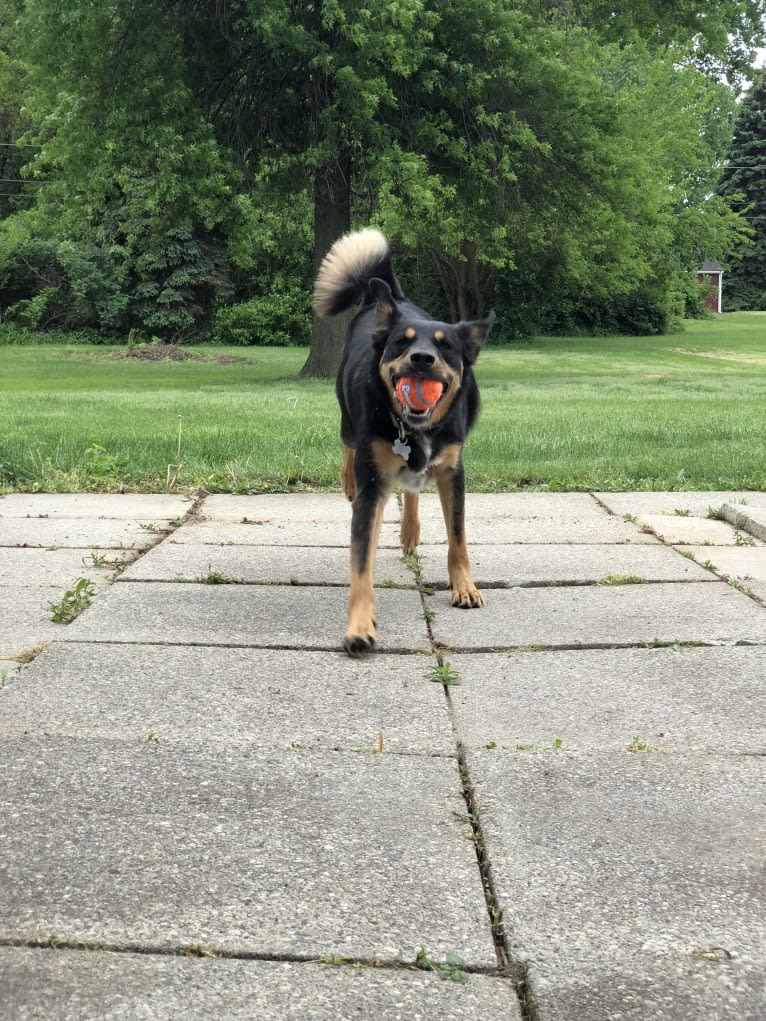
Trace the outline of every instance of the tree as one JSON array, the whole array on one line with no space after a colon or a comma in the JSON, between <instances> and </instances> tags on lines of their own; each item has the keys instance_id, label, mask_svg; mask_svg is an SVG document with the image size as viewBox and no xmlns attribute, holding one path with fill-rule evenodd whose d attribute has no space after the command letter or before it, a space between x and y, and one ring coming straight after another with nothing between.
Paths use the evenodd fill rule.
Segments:
<instances>
[{"instance_id":1,"label":"tree","mask_svg":"<svg viewBox=\"0 0 766 1021\"><path fill-rule=\"evenodd\" d=\"M26 108L35 128L26 136L39 146L27 169L32 176L52 182L40 191L37 206L21 221L28 237L48 238L55 252L60 242L81 244L80 256L98 264L111 282L106 294L91 294L82 324L127 330L132 327L177 341L190 338L211 312L215 294L229 285L225 236L233 232L239 206L235 194L236 172L214 135L186 81L178 28L150 0L106 5L72 4L64 11L45 0L29 0L20 19L19 45L29 69ZM55 254L55 275L61 277L60 256ZM49 286L52 301L58 297Z\"/></svg>"},{"instance_id":2,"label":"tree","mask_svg":"<svg viewBox=\"0 0 766 1021\"><path fill-rule=\"evenodd\" d=\"M734 252L725 280L724 307L730 310L746 309L766 310L766 72L763 71L741 102L718 191L729 203L732 209L746 217L752 232L750 242L740 244Z\"/></svg>"},{"instance_id":3,"label":"tree","mask_svg":"<svg viewBox=\"0 0 766 1021\"><path fill-rule=\"evenodd\" d=\"M719 0L714 4L700 4L698 0L635 0L628 4L616 4L611 0L534 0L542 15L555 20L583 27L604 42L617 42L621 48L638 44L654 54L672 50L712 78L728 81L734 87L751 78L754 49L763 45L766 34L766 0Z\"/></svg>"},{"instance_id":4,"label":"tree","mask_svg":"<svg viewBox=\"0 0 766 1021\"><path fill-rule=\"evenodd\" d=\"M139 328L181 340L218 323L225 336L266 340L307 315L312 272L333 241L349 227L374 222L390 235L415 290L429 291L428 307L447 318L474 317L499 300L519 331L580 316L585 291L607 311L648 289L669 301L695 236L704 236L707 250L725 255L739 218L719 199L712 201L700 166L714 164L711 128L727 120L726 92L700 70L706 56L734 71L747 45L760 38L753 22L766 0L725 0L701 13L690 0L647 0L615 10L596 0L381 0L373 6L346 0L115 0L107 4L37 0L0 0L18 10L18 53L27 68L24 102L40 149L29 170L52 185L40 189L36 207L1 227L0 276L5 252L42 239L43 281L62 278L46 305L34 291L23 308L30 314L85 317L104 328ZM340 329L333 322L316 326L306 373L331 374L340 352Z\"/></svg>"},{"instance_id":5,"label":"tree","mask_svg":"<svg viewBox=\"0 0 766 1021\"><path fill-rule=\"evenodd\" d=\"M509 146L517 157L538 143L515 116L507 87L498 88L518 51L528 17L511 14L499 0L456 0L449 4L427 4L420 0L400 0L363 7L353 0L315 0L310 4L283 1L254 12L251 4L231 2L206 15L198 5L180 5L201 27L187 29L196 37L226 36L226 62L205 68L202 86L220 126L249 142L249 171L269 175L273 188L285 193L299 181L313 196L314 271L335 239L350 228L353 213L378 222L391 234L414 245L428 237L442 267L452 309L463 314L471 281L476 292L480 277L475 254L482 237L485 260L508 263L507 239L499 221L492 223L489 246L485 221L498 187L512 180ZM344 321L315 321L310 356L302 372L308 375L333 375L340 358ZM474 293L473 304L482 305L482 296Z\"/></svg>"}]
</instances>

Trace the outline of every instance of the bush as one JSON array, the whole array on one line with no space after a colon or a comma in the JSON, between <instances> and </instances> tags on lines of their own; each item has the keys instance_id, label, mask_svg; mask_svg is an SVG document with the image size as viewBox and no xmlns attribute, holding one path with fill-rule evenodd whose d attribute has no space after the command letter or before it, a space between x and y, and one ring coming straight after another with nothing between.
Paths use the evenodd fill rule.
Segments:
<instances>
[{"instance_id":1,"label":"bush","mask_svg":"<svg viewBox=\"0 0 766 1021\"><path fill-rule=\"evenodd\" d=\"M146 234L141 237L143 251L132 256L128 325L172 342L202 340L209 324L216 297L229 295L231 289L225 247L213 238L194 231L190 225L185 224L165 231L158 239L151 237L145 224Z\"/></svg>"},{"instance_id":2,"label":"bush","mask_svg":"<svg viewBox=\"0 0 766 1021\"><path fill-rule=\"evenodd\" d=\"M64 330L69 331L93 330L111 336L136 328L167 341L199 340L207 329L215 302L231 295L225 248L207 235L197 236L187 224L150 237L145 225L140 225L143 250L137 255L130 251L124 239L108 242L63 240L17 235L6 240L0 251L0 315L4 321L40 331Z\"/></svg>"},{"instance_id":3,"label":"bush","mask_svg":"<svg viewBox=\"0 0 766 1021\"><path fill-rule=\"evenodd\" d=\"M239 346L261 345L266 346L280 346L303 345L309 342L311 329L310 298L307 292L289 288L279 293L255 297L241 303L217 309L213 320L211 340L215 343Z\"/></svg>"},{"instance_id":4,"label":"bush","mask_svg":"<svg viewBox=\"0 0 766 1021\"><path fill-rule=\"evenodd\" d=\"M36 330L95 328L95 329L120 328L127 303L126 297L120 293L119 284L104 252L89 242L77 243L40 238L22 238L15 246L4 252L0 267L0 307L3 319Z\"/></svg>"}]
</instances>

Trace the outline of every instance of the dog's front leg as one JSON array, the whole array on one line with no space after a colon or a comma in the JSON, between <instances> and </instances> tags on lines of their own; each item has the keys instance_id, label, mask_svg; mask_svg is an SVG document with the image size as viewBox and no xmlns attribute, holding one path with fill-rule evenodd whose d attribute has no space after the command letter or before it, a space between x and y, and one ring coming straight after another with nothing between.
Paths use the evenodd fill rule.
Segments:
<instances>
[{"instance_id":1,"label":"dog's front leg","mask_svg":"<svg viewBox=\"0 0 766 1021\"><path fill-rule=\"evenodd\" d=\"M357 657L370 650L375 645L376 635L375 604L373 585L375 558L387 492L376 479L361 487L357 477L357 492L352 507L350 595L349 600L349 624L344 640L344 649L349 655Z\"/></svg>"},{"instance_id":2,"label":"dog's front leg","mask_svg":"<svg viewBox=\"0 0 766 1021\"><path fill-rule=\"evenodd\" d=\"M464 608L482 607L484 600L473 580L468 554L465 532L465 480L461 449L457 444L449 453L437 470L436 479L448 536L448 572L453 606Z\"/></svg>"}]
</instances>

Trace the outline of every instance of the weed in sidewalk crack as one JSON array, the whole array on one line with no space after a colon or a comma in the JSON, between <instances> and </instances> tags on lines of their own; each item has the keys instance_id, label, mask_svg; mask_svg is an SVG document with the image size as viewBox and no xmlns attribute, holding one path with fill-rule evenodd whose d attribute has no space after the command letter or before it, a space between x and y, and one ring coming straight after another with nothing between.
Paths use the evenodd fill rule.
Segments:
<instances>
[{"instance_id":1,"label":"weed in sidewalk crack","mask_svg":"<svg viewBox=\"0 0 766 1021\"><path fill-rule=\"evenodd\" d=\"M47 646L49 642L43 642L23 650L17 654L7 657L22 665L26 665L32 662Z\"/></svg>"},{"instance_id":2,"label":"weed in sidewalk crack","mask_svg":"<svg viewBox=\"0 0 766 1021\"><path fill-rule=\"evenodd\" d=\"M52 622L69 624L90 604L96 589L93 583L89 578L81 577L77 581L72 589L66 591L59 603L49 603Z\"/></svg>"},{"instance_id":3,"label":"weed in sidewalk crack","mask_svg":"<svg viewBox=\"0 0 766 1021\"><path fill-rule=\"evenodd\" d=\"M734 536L734 540L735 546L756 546L756 541L754 537L748 534L744 534L739 531L735 531Z\"/></svg>"},{"instance_id":4,"label":"weed in sidewalk crack","mask_svg":"<svg viewBox=\"0 0 766 1021\"><path fill-rule=\"evenodd\" d=\"M448 953L444 962L438 962L429 958L425 950L421 947L416 954L415 965L418 969L435 972L442 978L461 983L466 983L469 977L467 972L462 970L465 962L457 954Z\"/></svg>"},{"instance_id":5,"label":"weed in sidewalk crack","mask_svg":"<svg viewBox=\"0 0 766 1021\"><path fill-rule=\"evenodd\" d=\"M411 570L416 573L419 573L422 565L422 557L418 554L403 554L401 558L404 564Z\"/></svg>"},{"instance_id":6,"label":"weed in sidewalk crack","mask_svg":"<svg viewBox=\"0 0 766 1021\"><path fill-rule=\"evenodd\" d=\"M430 667L428 677L431 682L438 683L449 686L456 686L461 684L460 675L458 671L454 670L448 660Z\"/></svg>"},{"instance_id":7,"label":"weed in sidewalk crack","mask_svg":"<svg viewBox=\"0 0 766 1021\"><path fill-rule=\"evenodd\" d=\"M649 742L643 739L638 736L634 736L631 741L627 746L627 751L635 753L657 753L662 750L652 745Z\"/></svg>"},{"instance_id":8,"label":"weed in sidewalk crack","mask_svg":"<svg viewBox=\"0 0 766 1021\"><path fill-rule=\"evenodd\" d=\"M199 583L211 585L220 585L233 583L234 580L220 572L213 570L209 564L208 573L199 577L197 580Z\"/></svg>"}]
</instances>

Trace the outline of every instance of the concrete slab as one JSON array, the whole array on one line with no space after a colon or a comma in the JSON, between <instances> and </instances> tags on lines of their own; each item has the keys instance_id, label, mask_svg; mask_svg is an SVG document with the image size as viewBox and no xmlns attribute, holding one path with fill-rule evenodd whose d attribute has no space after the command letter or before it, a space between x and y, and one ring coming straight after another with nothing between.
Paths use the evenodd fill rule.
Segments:
<instances>
[{"instance_id":1,"label":"concrete slab","mask_svg":"<svg viewBox=\"0 0 766 1021\"><path fill-rule=\"evenodd\" d=\"M760 498L764 502L760 504L741 506L726 504L721 508L722 513L726 520L738 529L747 533L762 541L766 541L766 498L761 494Z\"/></svg>"},{"instance_id":2,"label":"concrete slab","mask_svg":"<svg viewBox=\"0 0 766 1021\"><path fill-rule=\"evenodd\" d=\"M642 525L650 528L663 542L674 545L734 546L737 540L737 533L735 528L727 522L688 517L643 515L639 519Z\"/></svg>"},{"instance_id":3,"label":"concrete slab","mask_svg":"<svg viewBox=\"0 0 766 1021\"><path fill-rule=\"evenodd\" d=\"M728 643L766 641L766 609L723 582L691 582L605 586L499 589L486 591L486 606L477 610L461 610L451 607L449 593L441 591L426 599L427 608L435 614L431 627L436 641L449 649L495 650L534 647L620 646L624 645L684 642Z\"/></svg>"},{"instance_id":4,"label":"concrete slab","mask_svg":"<svg viewBox=\"0 0 766 1021\"><path fill-rule=\"evenodd\" d=\"M152 549L120 576L120 581L136 580L153 581L199 581L214 573L234 582L256 584L349 585L349 549L317 547L196 546L186 543L171 543L165 542ZM416 583L414 572L404 564L400 551L381 548L376 559L376 584L391 584L413 587Z\"/></svg>"},{"instance_id":5,"label":"concrete slab","mask_svg":"<svg viewBox=\"0 0 766 1021\"><path fill-rule=\"evenodd\" d=\"M438 758L346 753L244 751L225 746L210 755L145 741L141 743L27 738L4 742L5 767L0 795L0 941L57 940L163 949L194 946L232 954L326 956L333 955L380 961L413 961L422 947L438 961L455 952L472 966L493 967L496 961L474 848L457 813L465 810L456 762Z\"/></svg>"},{"instance_id":6,"label":"concrete slab","mask_svg":"<svg viewBox=\"0 0 766 1021\"><path fill-rule=\"evenodd\" d=\"M578 544L553 546L540 544L500 545L479 545L471 546L469 551L475 580L478 585L491 588L532 585L577 584L595 584L609 578L637 577L647 581L694 581L714 580L714 576L698 564L661 545ZM446 551L425 545L421 552L421 575L426 586L446 587L448 581Z\"/></svg>"},{"instance_id":7,"label":"concrete slab","mask_svg":"<svg viewBox=\"0 0 766 1021\"><path fill-rule=\"evenodd\" d=\"M629 542L649 544L657 541L631 523L610 515L590 495L581 493L566 494L524 493L499 495L469 494L466 499L466 528L469 544L542 543L622 543ZM445 526L438 495L427 493L422 496L420 503L423 542L428 544L446 542Z\"/></svg>"},{"instance_id":8,"label":"concrete slab","mask_svg":"<svg viewBox=\"0 0 766 1021\"><path fill-rule=\"evenodd\" d=\"M138 520L163 520L183 518L193 505L193 500L181 495L165 494L30 494L16 493L0 498L0 518L14 517L19 518L31 517L89 519L100 518Z\"/></svg>"},{"instance_id":9,"label":"concrete slab","mask_svg":"<svg viewBox=\"0 0 766 1021\"><path fill-rule=\"evenodd\" d=\"M522 543L539 544L601 544L624 543L648 545L657 543L655 536L620 518L604 515L603 519L546 517L513 519L499 517L495 519L473 518L467 512L466 521L466 531L469 548L481 544L489 545ZM443 521L434 520L423 519L421 541L426 544L446 543L446 534Z\"/></svg>"},{"instance_id":10,"label":"concrete slab","mask_svg":"<svg viewBox=\"0 0 766 1021\"><path fill-rule=\"evenodd\" d=\"M359 1021L360 1017L386 1021L417 1019L426 1021L521 1021L512 982L473 974L465 984L445 981L436 974L402 969L343 966L306 962L221 960L196 958L149 957L145 955L0 948L0 973L2 977L4 1009L13 1021L69 1021L94 1017L102 1021L179 1021L276 1021Z\"/></svg>"},{"instance_id":11,"label":"concrete slab","mask_svg":"<svg viewBox=\"0 0 766 1021\"><path fill-rule=\"evenodd\" d=\"M338 587L219 585L133 582L115 585L68 627L62 640L113 642L307 648L338 650L347 626L348 591ZM377 613L380 650L430 651L420 594L416 591L380 589L377 593Z\"/></svg>"},{"instance_id":12,"label":"concrete slab","mask_svg":"<svg viewBox=\"0 0 766 1021\"><path fill-rule=\"evenodd\" d=\"M691 555L700 564L710 563L714 569L725 576L745 580L766 580L766 546L755 546L742 545L738 546L718 546L712 549L708 546L688 546L680 547L681 551Z\"/></svg>"},{"instance_id":13,"label":"concrete slab","mask_svg":"<svg viewBox=\"0 0 766 1021\"><path fill-rule=\"evenodd\" d=\"M175 544L304 547L335 547L348 550L350 539L350 516L346 524L329 521L307 522L259 519L246 523L225 521L206 521L188 524L176 530L166 541ZM399 525L392 521L386 521L381 530L380 546L400 549Z\"/></svg>"},{"instance_id":14,"label":"concrete slab","mask_svg":"<svg viewBox=\"0 0 766 1021\"><path fill-rule=\"evenodd\" d=\"M763 800L766 759L759 757L684 756L622 753L583 755L554 752L545 755L483 750L472 754L469 762L495 883L513 952L529 963L531 992L540 1018L551 1021L663 1018L758 1018L763 1016L766 924L762 850L766 832L766 807ZM657 976L654 988L645 980Z\"/></svg>"},{"instance_id":15,"label":"concrete slab","mask_svg":"<svg viewBox=\"0 0 766 1021\"><path fill-rule=\"evenodd\" d=\"M101 580L110 579L114 576L114 570L130 559L135 554L125 550L93 550L87 553L82 550L2 547L0 551L0 587L14 587L19 588L48 586L64 590L83 575Z\"/></svg>"},{"instance_id":16,"label":"concrete slab","mask_svg":"<svg viewBox=\"0 0 766 1021\"><path fill-rule=\"evenodd\" d=\"M428 673L435 660L430 656L372 656L353 662L345 654L200 647L82 644L55 644L44 650L22 675L9 678L0 705L0 735L24 734L136 741L152 740L190 747L253 749L289 748L372 751L382 742L384 753L454 756L454 739L441 687L429 680Z\"/></svg>"},{"instance_id":17,"label":"concrete slab","mask_svg":"<svg viewBox=\"0 0 766 1021\"><path fill-rule=\"evenodd\" d=\"M242 495L220 494L206 496L199 506L198 515L204 520L241 522L245 519L252 521L314 522L351 523L351 505L342 493L318 494L276 494ZM391 495L384 511L386 520L399 521L399 509L396 497Z\"/></svg>"},{"instance_id":18,"label":"concrete slab","mask_svg":"<svg viewBox=\"0 0 766 1021\"><path fill-rule=\"evenodd\" d=\"M764 603L766 603L766 582L762 581L748 581L746 584L746 588L748 592Z\"/></svg>"},{"instance_id":19,"label":"concrete slab","mask_svg":"<svg viewBox=\"0 0 766 1021\"><path fill-rule=\"evenodd\" d=\"M20 663L16 660L4 658L0 657L0 690L4 690L5 686L15 680L21 668Z\"/></svg>"},{"instance_id":20,"label":"concrete slab","mask_svg":"<svg viewBox=\"0 0 766 1021\"><path fill-rule=\"evenodd\" d=\"M766 754L766 692L763 681L766 665L766 649L759 647L717 648L687 648L679 649L623 649L497 654L454 655L449 663L460 674L461 685L449 687L460 739L469 750L495 746L505 751L532 750L551 754L559 741L565 750L602 752L621 751L648 746L662 752L708 751L712 754Z\"/></svg>"},{"instance_id":21,"label":"concrete slab","mask_svg":"<svg viewBox=\"0 0 766 1021\"><path fill-rule=\"evenodd\" d=\"M570 1021L574 1018L586 1018L590 1021L671 1021L763 1021L763 990L766 985L766 971L758 961L730 958L725 950L713 947L667 959L643 958L635 959L628 965L621 961L600 961L592 970L564 975L533 966L529 968L529 982L533 991L537 1021Z\"/></svg>"},{"instance_id":22,"label":"concrete slab","mask_svg":"<svg viewBox=\"0 0 766 1021\"><path fill-rule=\"evenodd\" d=\"M738 504L749 500L758 494L747 491L660 491L656 492L598 492L593 495L616 515L630 514L635 516L652 515L674 515L678 512L701 518L706 518L710 509L720 509L724 503Z\"/></svg>"},{"instance_id":23,"label":"concrete slab","mask_svg":"<svg viewBox=\"0 0 766 1021\"><path fill-rule=\"evenodd\" d=\"M0 547L74 548L87 550L100 549L147 549L159 541L171 527L166 519L157 519L151 522L125 521L118 519L16 518L1 518L0 523Z\"/></svg>"},{"instance_id":24,"label":"concrete slab","mask_svg":"<svg viewBox=\"0 0 766 1021\"><path fill-rule=\"evenodd\" d=\"M41 644L55 639L62 635L68 625L52 623L49 605L58 594L58 590L47 587L26 587L21 589L11 588L0 588L0 658L11 659Z\"/></svg>"},{"instance_id":25,"label":"concrete slab","mask_svg":"<svg viewBox=\"0 0 766 1021\"><path fill-rule=\"evenodd\" d=\"M603 520L605 512L590 494L582 492L553 493L548 492L476 493L469 492L466 496L466 507L468 516L495 519L511 518L515 520L543 517L555 517L565 520L572 517L581 520L588 518ZM434 491L421 495L421 511L424 517L440 521L442 512L439 497Z\"/></svg>"}]
</instances>

